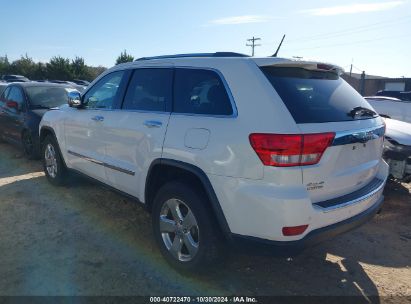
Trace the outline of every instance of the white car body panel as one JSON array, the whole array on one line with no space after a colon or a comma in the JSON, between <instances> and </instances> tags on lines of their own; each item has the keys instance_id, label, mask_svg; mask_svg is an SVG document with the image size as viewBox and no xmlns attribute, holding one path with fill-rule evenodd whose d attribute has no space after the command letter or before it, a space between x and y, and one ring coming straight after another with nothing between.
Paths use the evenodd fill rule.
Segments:
<instances>
[{"instance_id":1,"label":"white car body panel","mask_svg":"<svg viewBox=\"0 0 411 304\"><path fill-rule=\"evenodd\" d=\"M162 154L162 148L170 114L166 113L158 113L154 115L152 113L133 111L107 111L104 129L106 152L105 162L118 168L130 171L127 173L122 172L117 169L106 167L106 174L109 185L138 198L139 200L144 201L144 194L147 172L153 160L161 158ZM144 124L151 121L154 117L156 121L162 124L158 127L149 127Z\"/></svg>"},{"instance_id":2,"label":"white car body panel","mask_svg":"<svg viewBox=\"0 0 411 304\"><path fill-rule=\"evenodd\" d=\"M385 118L386 128L386 136L393 139L397 142L402 145L411 146L411 124L405 122L387 118L386 120Z\"/></svg>"},{"instance_id":3,"label":"white car body panel","mask_svg":"<svg viewBox=\"0 0 411 304\"><path fill-rule=\"evenodd\" d=\"M107 111L97 110L85 110L83 111L70 111L73 115L67 115L62 123L65 125L65 133L61 135L64 136L66 145L66 152L67 154L65 159L67 166L86 174L102 182L106 182L107 180L104 167L97 163L87 159L91 159L103 163L106 155L106 149L104 139L104 135L102 127L103 122L93 120L93 118L99 116L104 117Z\"/></svg>"},{"instance_id":4,"label":"white car body panel","mask_svg":"<svg viewBox=\"0 0 411 304\"><path fill-rule=\"evenodd\" d=\"M303 167L303 182L308 187L312 184L322 183L321 187L309 192L310 197L314 203L343 195L359 189L371 181L375 176L382 161L381 157L383 150L383 138L379 137L364 144L360 143L345 145L332 146L327 149L318 164L310 166ZM376 119L368 119L349 122L338 122L324 124L298 124L303 133L313 133L324 132L324 127L328 128L338 133L343 133L348 130L350 132L353 130L365 130L381 126L382 118Z\"/></svg>"},{"instance_id":5,"label":"white car body panel","mask_svg":"<svg viewBox=\"0 0 411 304\"><path fill-rule=\"evenodd\" d=\"M313 230L337 223L354 216L373 206L381 196L385 182L375 195L343 208L327 212L314 207L305 186L301 185L288 186L269 183L264 180L250 180L212 175L208 175L219 199L231 231L244 236L249 236L276 241L291 241L301 239ZM308 223L308 229L301 235L284 237L281 232L282 227L289 226L296 226ZM385 181L388 175L388 166L383 160L378 167L377 176Z\"/></svg>"}]
</instances>

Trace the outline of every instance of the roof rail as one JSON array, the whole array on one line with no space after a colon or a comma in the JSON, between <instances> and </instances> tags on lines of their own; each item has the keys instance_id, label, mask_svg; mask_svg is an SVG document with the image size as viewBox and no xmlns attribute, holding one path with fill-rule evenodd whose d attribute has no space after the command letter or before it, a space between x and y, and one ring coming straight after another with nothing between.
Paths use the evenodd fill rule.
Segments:
<instances>
[{"instance_id":1,"label":"roof rail","mask_svg":"<svg viewBox=\"0 0 411 304\"><path fill-rule=\"evenodd\" d=\"M144 57L136 59L135 61L151 60L156 59L168 59L179 58L200 57L248 57L250 56L244 54L232 52L216 52L214 53L195 53L183 54L167 55L148 57Z\"/></svg>"}]
</instances>

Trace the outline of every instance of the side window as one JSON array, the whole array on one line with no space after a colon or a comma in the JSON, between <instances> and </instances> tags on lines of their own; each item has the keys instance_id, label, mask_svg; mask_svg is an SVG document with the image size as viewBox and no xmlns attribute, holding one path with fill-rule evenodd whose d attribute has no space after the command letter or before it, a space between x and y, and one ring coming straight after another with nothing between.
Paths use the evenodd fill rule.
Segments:
<instances>
[{"instance_id":1,"label":"side window","mask_svg":"<svg viewBox=\"0 0 411 304\"><path fill-rule=\"evenodd\" d=\"M14 86L13 85L10 89L10 93L9 91L7 98L8 102L12 102L17 104L15 105L17 106L9 107L12 112L16 112L24 109L25 99L24 100L24 95L21 88Z\"/></svg>"},{"instance_id":2,"label":"side window","mask_svg":"<svg viewBox=\"0 0 411 304\"><path fill-rule=\"evenodd\" d=\"M141 69L136 69L134 72L124 99L123 109L150 111L166 111L167 107L166 105L171 104L172 86L172 81L173 69L154 68L143 68Z\"/></svg>"},{"instance_id":3,"label":"side window","mask_svg":"<svg viewBox=\"0 0 411 304\"><path fill-rule=\"evenodd\" d=\"M224 85L221 79L217 73L211 70L191 69L176 69L174 85L174 106L173 111L177 113L184 113L216 115L232 115L233 111L231 103Z\"/></svg>"},{"instance_id":4,"label":"side window","mask_svg":"<svg viewBox=\"0 0 411 304\"><path fill-rule=\"evenodd\" d=\"M124 71L118 71L109 74L105 76L101 79L85 94L84 99L84 104L86 108L91 109L110 109L114 106L121 81L124 75Z\"/></svg>"},{"instance_id":5,"label":"side window","mask_svg":"<svg viewBox=\"0 0 411 304\"><path fill-rule=\"evenodd\" d=\"M7 87L4 91L2 95L1 96L1 100L4 101L7 99L7 95L9 94L11 87Z\"/></svg>"},{"instance_id":6,"label":"side window","mask_svg":"<svg viewBox=\"0 0 411 304\"><path fill-rule=\"evenodd\" d=\"M9 87L8 86L2 94L0 98L0 108L5 108L7 99L7 95L9 94L11 88Z\"/></svg>"}]
</instances>

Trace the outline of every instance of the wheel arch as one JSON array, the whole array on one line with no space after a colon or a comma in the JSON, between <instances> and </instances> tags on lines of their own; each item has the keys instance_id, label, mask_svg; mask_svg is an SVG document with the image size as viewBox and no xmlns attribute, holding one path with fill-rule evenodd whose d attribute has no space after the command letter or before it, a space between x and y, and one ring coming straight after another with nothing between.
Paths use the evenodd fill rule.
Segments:
<instances>
[{"instance_id":1,"label":"wheel arch","mask_svg":"<svg viewBox=\"0 0 411 304\"><path fill-rule=\"evenodd\" d=\"M207 197L213 214L224 236L229 239L231 238L231 232L221 206L209 179L203 170L194 165L180 161L169 159L156 159L151 164L146 178L144 195L145 205L149 212L151 212L152 204L157 189L170 180L177 179L182 179L192 184L198 185Z\"/></svg>"},{"instance_id":2,"label":"wheel arch","mask_svg":"<svg viewBox=\"0 0 411 304\"><path fill-rule=\"evenodd\" d=\"M59 152L63 161L63 163L66 168L68 168L65 160L63 155L61 151L60 145L54 130L51 127L47 126L42 126L39 133L39 137L40 149L42 149L43 143L46 137L49 135L53 136L56 141Z\"/></svg>"},{"instance_id":3,"label":"wheel arch","mask_svg":"<svg viewBox=\"0 0 411 304\"><path fill-rule=\"evenodd\" d=\"M50 135L54 136L55 139L57 139L56 135L54 131L51 127L46 126L42 126L40 130L40 143L42 144L47 135Z\"/></svg>"}]
</instances>

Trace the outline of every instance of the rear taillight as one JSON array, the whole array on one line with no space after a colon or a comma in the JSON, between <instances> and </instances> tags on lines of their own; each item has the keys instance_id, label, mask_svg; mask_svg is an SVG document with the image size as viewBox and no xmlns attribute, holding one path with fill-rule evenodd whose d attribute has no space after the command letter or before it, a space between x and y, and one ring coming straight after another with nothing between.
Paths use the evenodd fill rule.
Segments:
<instances>
[{"instance_id":1,"label":"rear taillight","mask_svg":"<svg viewBox=\"0 0 411 304\"><path fill-rule=\"evenodd\" d=\"M270 134L254 133L249 136L251 145L265 166L272 166L285 167L311 165L319 162L324 152L334 139L335 133L300 134Z\"/></svg>"}]
</instances>

